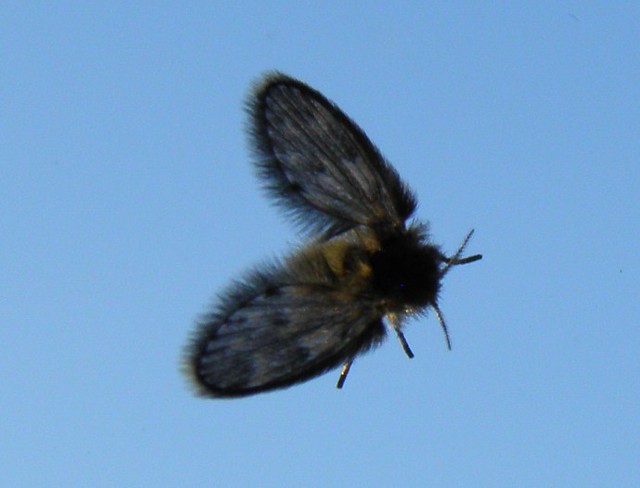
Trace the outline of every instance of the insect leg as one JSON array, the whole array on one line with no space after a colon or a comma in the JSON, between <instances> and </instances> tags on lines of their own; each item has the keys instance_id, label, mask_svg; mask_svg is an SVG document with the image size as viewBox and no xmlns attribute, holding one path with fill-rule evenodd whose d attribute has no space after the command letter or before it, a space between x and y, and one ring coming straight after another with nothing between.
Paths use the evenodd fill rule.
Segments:
<instances>
[{"instance_id":1,"label":"insect leg","mask_svg":"<svg viewBox=\"0 0 640 488\"><path fill-rule=\"evenodd\" d=\"M396 333L405 353L409 358L413 358L414 354L411 349L406 340L404 335L399 329L395 329Z\"/></svg>"},{"instance_id":2,"label":"insect leg","mask_svg":"<svg viewBox=\"0 0 640 488\"><path fill-rule=\"evenodd\" d=\"M414 354L411 349L407 342L405 337L400 328L400 322L395 314L390 314L386 316L389 323L396 333L399 340L405 353L409 358L413 358Z\"/></svg>"},{"instance_id":3,"label":"insect leg","mask_svg":"<svg viewBox=\"0 0 640 488\"><path fill-rule=\"evenodd\" d=\"M340 390L343 386L350 369L353 362L353 358L349 358L345 363L340 374L339 379L336 386Z\"/></svg>"},{"instance_id":4,"label":"insect leg","mask_svg":"<svg viewBox=\"0 0 640 488\"><path fill-rule=\"evenodd\" d=\"M443 331L448 349L451 350L451 343L449 335L447 326L443 315L440 309L435 302L432 307L437 317Z\"/></svg>"}]
</instances>

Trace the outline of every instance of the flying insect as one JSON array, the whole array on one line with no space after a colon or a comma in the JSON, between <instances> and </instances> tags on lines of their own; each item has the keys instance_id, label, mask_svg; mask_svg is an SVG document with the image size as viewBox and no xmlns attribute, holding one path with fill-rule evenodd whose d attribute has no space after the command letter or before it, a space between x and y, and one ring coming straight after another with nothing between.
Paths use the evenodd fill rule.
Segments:
<instances>
[{"instance_id":1,"label":"flying insect","mask_svg":"<svg viewBox=\"0 0 640 488\"><path fill-rule=\"evenodd\" d=\"M395 333L408 357L414 357L402 330L407 318L433 310L442 328L448 349L452 347L446 323L437 302L443 277L455 266L478 261L482 255L461 257L474 231L469 232L455 253L448 257L428 238L427 225L412 218L417 204L416 197L361 129L331 101L307 84L275 71L257 84L247 105L255 169L268 194L300 228L308 243L287 257L258 266L223 292L211 312L202 318L187 347L184 367L200 395L212 397L239 397L295 385L342 366L336 387L342 388L355 357L382 343L389 328Z\"/></svg>"}]
</instances>

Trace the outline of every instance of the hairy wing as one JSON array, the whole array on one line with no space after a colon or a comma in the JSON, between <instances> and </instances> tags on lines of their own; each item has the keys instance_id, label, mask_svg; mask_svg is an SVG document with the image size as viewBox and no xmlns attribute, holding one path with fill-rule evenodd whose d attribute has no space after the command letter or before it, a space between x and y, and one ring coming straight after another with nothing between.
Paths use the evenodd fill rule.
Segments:
<instances>
[{"instance_id":1,"label":"hairy wing","mask_svg":"<svg viewBox=\"0 0 640 488\"><path fill-rule=\"evenodd\" d=\"M393 167L388 163L362 130L334 104L317 91L305 84L280 73L268 74L258 86L248 107L252 118L251 132L256 152L259 174L269 192L306 230L332 236L359 225L391 230L400 228L416 207L415 197L401 180Z\"/></svg>"},{"instance_id":2,"label":"hairy wing","mask_svg":"<svg viewBox=\"0 0 640 488\"><path fill-rule=\"evenodd\" d=\"M354 300L353 296L328 283L295 283L287 273L277 268L255 272L249 279L234 286L222 301L222 305L201 324L188 351L187 367L201 395L217 397L237 397L288 386L307 380L340 365L346 360L380 342L386 333L381 316L367 301Z\"/></svg>"}]
</instances>

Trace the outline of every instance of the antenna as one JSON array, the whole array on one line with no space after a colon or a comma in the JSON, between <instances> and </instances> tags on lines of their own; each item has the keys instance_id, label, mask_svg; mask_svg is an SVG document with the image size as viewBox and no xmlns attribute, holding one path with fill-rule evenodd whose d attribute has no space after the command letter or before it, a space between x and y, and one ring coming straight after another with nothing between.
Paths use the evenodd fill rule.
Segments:
<instances>
[{"instance_id":1,"label":"antenna","mask_svg":"<svg viewBox=\"0 0 640 488\"><path fill-rule=\"evenodd\" d=\"M455 265L459 265L471 263L476 261L482 259L482 255L480 254L473 255L465 258L459 258L468 243L474 232L473 228L466 236L462 243L454 255L450 257L442 259L447 263L440 273L440 278L444 277L451 267Z\"/></svg>"}]
</instances>

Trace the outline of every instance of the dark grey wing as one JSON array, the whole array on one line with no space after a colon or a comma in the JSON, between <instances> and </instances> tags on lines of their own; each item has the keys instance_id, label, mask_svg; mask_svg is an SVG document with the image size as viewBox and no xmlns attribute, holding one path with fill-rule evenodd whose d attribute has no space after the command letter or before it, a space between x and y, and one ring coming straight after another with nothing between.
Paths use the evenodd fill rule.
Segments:
<instances>
[{"instance_id":1,"label":"dark grey wing","mask_svg":"<svg viewBox=\"0 0 640 488\"><path fill-rule=\"evenodd\" d=\"M294 218L306 230L312 233L322 232L329 237L359 225L364 225L383 230L399 230L416 208L415 197L399 177L396 171L385 159L360 128L334 104L316 90L301 82L279 73L268 74L258 86L248 106L252 119L251 133L256 151L256 162L260 176L269 192Z\"/></svg>"},{"instance_id":2,"label":"dark grey wing","mask_svg":"<svg viewBox=\"0 0 640 488\"><path fill-rule=\"evenodd\" d=\"M216 397L237 397L289 386L310 379L342 364L347 360L379 343L386 333L381 314L365 301L359 300L329 283L293 283L291 277L280 269L265 269L254 273L246 280L232 287L217 310L203 321L187 351L187 370L201 395Z\"/></svg>"}]
</instances>

